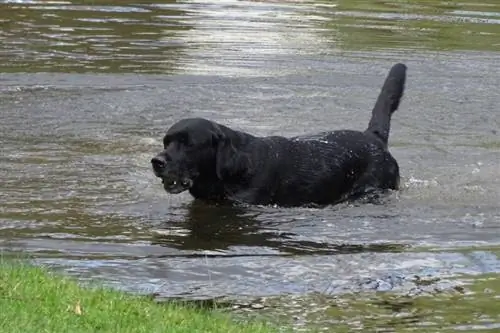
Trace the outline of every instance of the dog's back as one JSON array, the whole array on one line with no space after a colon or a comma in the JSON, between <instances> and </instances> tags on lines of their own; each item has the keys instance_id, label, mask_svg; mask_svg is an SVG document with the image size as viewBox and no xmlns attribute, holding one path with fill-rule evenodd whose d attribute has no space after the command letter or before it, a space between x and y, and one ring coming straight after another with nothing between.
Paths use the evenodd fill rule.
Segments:
<instances>
[{"instance_id":1,"label":"dog's back","mask_svg":"<svg viewBox=\"0 0 500 333\"><path fill-rule=\"evenodd\" d=\"M397 162L379 140L374 140L372 136L359 131L344 130L329 133L321 140L303 140L299 139L274 141L265 162L266 168L275 172L264 172L256 176L259 180L257 188L265 188L265 192L272 194L266 198L261 193L255 197L265 200L259 203L271 203L283 206L296 206L307 202L321 205L332 204L358 196L374 189L397 189L399 180L399 168ZM281 152L275 157L271 156L277 151ZM286 155L288 158L279 158Z\"/></svg>"}]
</instances>

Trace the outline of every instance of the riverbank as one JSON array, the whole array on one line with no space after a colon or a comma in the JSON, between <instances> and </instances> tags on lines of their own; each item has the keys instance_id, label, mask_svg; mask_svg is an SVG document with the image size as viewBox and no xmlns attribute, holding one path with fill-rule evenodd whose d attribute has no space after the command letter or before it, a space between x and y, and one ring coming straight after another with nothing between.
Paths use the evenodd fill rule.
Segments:
<instances>
[{"instance_id":1,"label":"riverbank","mask_svg":"<svg viewBox=\"0 0 500 333\"><path fill-rule=\"evenodd\" d=\"M207 332L270 333L275 331L263 323L256 322L247 324L235 323L229 316L219 313L215 310L204 310L173 303L158 303L146 296L137 296L101 287L86 288L69 278L55 274L46 269L19 263L6 262L0 259L0 332L18 333L31 332L121 332L148 333L157 332L180 333Z\"/></svg>"}]
</instances>

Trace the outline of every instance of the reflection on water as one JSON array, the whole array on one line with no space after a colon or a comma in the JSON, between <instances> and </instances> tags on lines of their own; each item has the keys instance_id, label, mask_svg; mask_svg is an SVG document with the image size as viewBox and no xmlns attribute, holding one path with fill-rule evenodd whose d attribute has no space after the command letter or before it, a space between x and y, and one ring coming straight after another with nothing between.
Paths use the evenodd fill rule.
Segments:
<instances>
[{"instance_id":1,"label":"reflection on water","mask_svg":"<svg viewBox=\"0 0 500 333\"><path fill-rule=\"evenodd\" d=\"M184 11L173 8L145 6L141 7L125 1L120 5L95 2L90 5L87 1L75 2L42 1L25 3L0 5L0 20L2 24L1 38L4 57L9 61L2 63L3 71L16 72L103 72L131 72L170 71L183 48L182 44L176 41L176 31L190 29L189 24L181 21Z\"/></svg>"},{"instance_id":2,"label":"reflection on water","mask_svg":"<svg viewBox=\"0 0 500 333\"><path fill-rule=\"evenodd\" d=\"M153 237L152 245L156 244L184 250L198 251L202 250L211 251L218 251L210 255L204 251L200 256L215 256L217 252L221 255L226 257L232 255L225 252L235 246L248 247L256 247L278 251L271 253L260 253L234 254L234 256L251 255L255 256L272 255L304 255L309 254L322 255L343 254L365 252L394 252L403 250L405 246L397 244L331 244L327 242L319 242L297 239L299 235L295 233L280 230L280 223L266 222L259 220L259 214L250 212L243 207L208 206L195 201L190 206L182 223L177 223L174 228L170 227L167 222L164 231Z\"/></svg>"},{"instance_id":3,"label":"reflection on water","mask_svg":"<svg viewBox=\"0 0 500 333\"><path fill-rule=\"evenodd\" d=\"M0 70L10 72L90 72L181 73L243 75L256 75L255 69L266 67L266 71L275 75L292 72L283 61L313 54L326 54L370 50L384 51L379 56L388 57L387 50L397 53L413 50L500 50L500 28L500 4L494 0L471 1L458 3L420 0L411 3L396 1L282 1L151 1L139 3L131 0L117 1L0 1L0 40L2 44Z\"/></svg>"},{"instance_id":4,"label":"reflection on water","mask_svg":"<svg viewBox=\"0 0 500 333\"><path fill-rule=\"evenodd\" d=\"M0 1L0 236L0 251L30 253L36 260L86 280L98 279L127 290L156 293L162 296L199 298L285 295L315 292L334 294L363 291L414 290L413 275L445 279L453 277L452 286L483 274L500 272L500 207L500 143L498 139L500 94L498 89L500 4L494 0L474 2L411 1L130 1ZM177 119L188 116L203 116L258 135L297 135L339 128L363 129L388 68L396 61L406 62L409 69L406 95L392 122L390 146L401 167L404 188L378 203L345 204L324 209L208 206L192 201L189 195L168 196L150 170L149 159L159 150L163 133ZM316 310L310 301L292 311Z\"/></svg>"}]
</instances>

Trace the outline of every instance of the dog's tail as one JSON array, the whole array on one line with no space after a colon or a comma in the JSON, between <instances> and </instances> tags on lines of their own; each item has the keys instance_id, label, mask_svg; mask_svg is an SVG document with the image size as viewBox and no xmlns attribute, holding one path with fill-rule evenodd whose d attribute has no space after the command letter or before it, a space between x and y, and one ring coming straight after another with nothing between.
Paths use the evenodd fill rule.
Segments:
<instances>
[{"instance_id":1,"label":"dog's tail","mask_svg":"<svg viewBox=\"0 0 500 333\"><path fill-rule=\"evenodd\" d=\"M367 129L366 132L370 132L378 136L386 145L388 141L390 128L390 122L392 114L398 107L404 91L407 66L401 63L396 63L391 69L385 81L372 112L372 116Z\"/></svg>"}]
</instances>

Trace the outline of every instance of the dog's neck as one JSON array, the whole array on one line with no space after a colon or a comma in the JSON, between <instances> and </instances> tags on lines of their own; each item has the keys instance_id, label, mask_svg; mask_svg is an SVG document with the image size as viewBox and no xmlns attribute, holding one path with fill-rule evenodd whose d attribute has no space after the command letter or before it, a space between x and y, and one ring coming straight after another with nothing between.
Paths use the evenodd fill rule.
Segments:
<instances>
[{"instance_id":1,"label":"dog's neck","mask_svg":"<svg viewBox=\"0 0 500 333\"><path fill-rule=\"evenodd\" d=\"M237 148L238 149L242 149L250 143L248 142L254 141L256 137L248 133L232 129L227 127L223 125L219 125L223 131L224 135L229 139L233 147Z\"/></svg>"}]
</instances>

